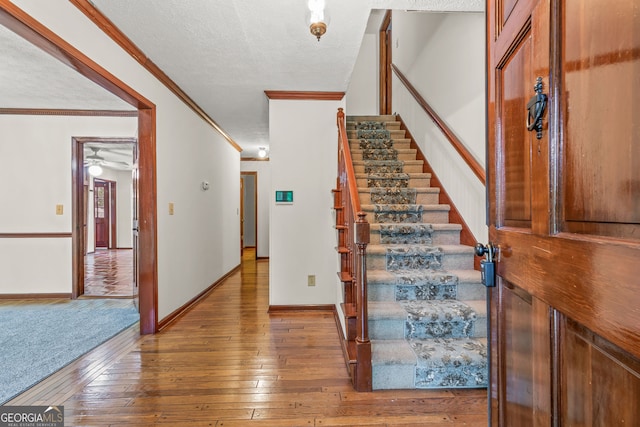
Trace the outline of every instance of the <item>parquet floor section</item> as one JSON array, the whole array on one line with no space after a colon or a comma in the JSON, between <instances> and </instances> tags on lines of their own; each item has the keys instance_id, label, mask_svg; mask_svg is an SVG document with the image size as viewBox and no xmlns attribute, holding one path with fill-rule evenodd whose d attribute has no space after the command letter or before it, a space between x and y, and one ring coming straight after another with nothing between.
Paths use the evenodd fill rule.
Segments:
<instances>
[{"instance_id":1,"label":"parquet floor section","mask_svg":"<svg viewBox=\"0 0 640 427\"><path fill-rule=\"evenodd\" d=\"M132 298L133 290L133 249L96 249L94 253L85 254L85 272L84 295L87 297L112 297Z\"/></svg>"},{"instance_id":2,"label":"parquet floor section","mask_svg":"<svg viewBox=\"0 0 640 427\"><path fill-rule=\"evenodd\" d=\"M205 426L228 427L251 426L263 427L288 426L449 426L487 426L487 394L485 390L383 391L359 393L352 389L344 363L333 312L295 312L268 314L268 261L254 261L251 251L245 251L242 268L206 296L199 304L160 333L152 336L138 336L136 325L17 398L9 404L64 404L66 426Z\"/></svg>"}]
</instances>

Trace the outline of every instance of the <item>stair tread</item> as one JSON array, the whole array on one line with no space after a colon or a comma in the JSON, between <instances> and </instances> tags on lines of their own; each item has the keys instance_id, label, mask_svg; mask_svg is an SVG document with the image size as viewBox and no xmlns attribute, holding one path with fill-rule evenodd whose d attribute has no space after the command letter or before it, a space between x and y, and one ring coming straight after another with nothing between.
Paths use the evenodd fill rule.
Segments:
<instances>
[{"instance_id":1,"label":"stair tread","mask_svg":"<svg viewBox=\"0 0 640 427\"><path fill-rule=\"evenodd\" d=\"M385 255L388 253L388 249L399 249L406 250L414 247L427 249L440 249L444 255L449 254L459 254L474 253L474 248L466 245L438 245L416 244L369 244L367 247L367 254L372 255Z\"/></svg>"},{"instance_id":2,"label":"stair tread","mask_svg":"<svg viewBox=\"0 0 640 427\"><path fill-rule=\"evenodd\" d=\"M416 190L416 193L440 193L440 188L436 187L416 187L418 188L410 187L406 187ZM358 191L364 193L371 193L371 190L376 189L385 188L383 187L358 187Z\"/></svg>"},{"instance_id":3,"label":"stair tread","mask_svg":"<svg viewBox=\"0 0 640 427\"><path fill-rule=\"evenodd\" d=\"M411 139L407 138L388 138L395 142L402 143L410 143L411 141ZM360 138L351 138L347 140L350 142L348 143L359 144L361 140Z\"/></svg>"},{"instance_id":4,"label":"stair tread","mask_svg":"<svg viewBox=\"0 0 640 427\"><path fill-rule=\"evenodd\" d=\"M398 152L399 153L415 153L418 151L414 148L395 148L394 150ZM366 150L364 150L359 148L351 148L351 152L355 154L357 154L361 153ZM380 149L378 150L382 150L384 149ZM356 161L358 160L353 160Z\"/></svg>"},{"instance_id":5,"label":"stair tread","mask_svg":"<svg viewBox=\"0 0 640 427\"><path fill-rule=\"evenodd\" d=\"M417 357L407 340L371 340L372 350L372 365L389 365L393 364L410 365L415 366L417 362Z\"/></svg>"},{"instance_id":6,"label":"stair tread","mask_svg":"<svg viewBox=\"0 0 640 427\"><path fill-rule=\"evenodd\" d=\"M361 179L366 178L377 177L392 178L396 177L401 178L405 176L409 176L411 178L431 178L431 174L423 172L404 172L400 173L372 173L368 174L364 173L356 173L355 175L356 179L360 178Z\"/></svg>"},{"instance_id":7,"label":"stair tread","mask_svg":"<svg viewBox=\"0 0 640 427\"><path fill-rule=\"evenodd\" d=\"M372 365L381 365L399 364L425 366L438 366L443 367L457 364L462 359L468 358L467 363L487 364L487 338L465 337L463 338L440 338L397 340L371 340L372 348ZM451 353L451 348L458 349L456 356ZM445 353L448 357L436 357Z\"/></svg>"},{"instance_id":8,"label":"stair tread","mask_svg":"<svg viewBox=\"0 0 640 427\"><path fill-rule=\"evenodd\" d=\"M379 232L382 227L396 226L401 227L411 227L417 225L430 225L434 231L458 231L462 229L462 227L460 224L448 223L436 223L432 224L428 223L370 223L370 232Z\"/></svg>"},{"instance_id":9,"label":"stair tread","mask_svg":"<svg viewBox=\"0 0 640 427\"><path fill-rule=\"evenodd\" d=\"M457 275L459 282L464 283L475 283L473 282L481 283L481 275L480 271L476 270L450 270L449 273Z\"/></svg>"},{"instance_id":10,"label":"stair tread","mask_svg":"<svg viewBox=\"0 0 640 427\"><path fill-rule=\"evenodd\" d=\"M368 301L368 309L369 319L405 319L407 315L406 311L401 305L394 301Z\"/></svg>"},{"instance_id":11,"label":"stair tread","mask_svg":"<svg viewBox=\"0 0 640 427\"><path fill-rule=\"evenodd\" d=\"M449 211L450 209L450 205L446 204L420 204L422 207L424 211L433 211L444 210ZM364 211L375 211L375 206L377 205L371 204L362 204L361 206L361 210Z\"/></svg>"},{"instance_id":12,"label":"stair tread","mask_svg":"<svg viewBox=\"0 0 640 427\"><path fill-rule=\"evenodd\" d=\"M369 121L397 121L397 116L393 115L346 115L346 122Z\"/></svg>"},{"instance_id":13,"label":"stair tread","mask_svg":"<svg viewBox=\"0 0 640 427\"><path fill-rule=\"evenodd\" d=\"M462 301L451 299L443 300L416 300L394 301L369 301L369 319L372 320L394 319L399 320L409 319L411 321L441 321L445 320L450 321L453 319L473 320L486 317L486 303L483 301Z\"/></svg>"},{"instance_id":14,"label":"stair tread","mask_svg":"<svg viewBox=\"0 0 640 427\"><path fill-rule=\"evenodd\" d=\"M385 162L391 162L387 160L353 160L354 167L355 166L365 165L366 162L380 162L381 164ZM424 160L397 160L398 163L402 163L405 165L416 165L423 164Z\"/></svg>"},{"instance_id":15,"label":"stair tread","mask_svg":"<svg viewBox=\"0 0 640 427\"><path fill-rule=\"evenodd\" d=\"M411 348L415 352L418 366L441 367L448 367L457 365L462 361L463 364L478 363L485 366L487 362L487 342L486 338L433 338L431 339L411 339L408 341Z\"/></svg>"},{"instance_id":16,"label":"stair tread","mask_svg":"<svg viewBox=\"0 0 640 427\"><path fill-rule=\"evenodd\" d=\"M408 316L411 321L450 321L457 318L468 320L476 320L480 314L475 310L474 306L478 306L478 304L467 304L469 302L449 299L443 300L414 300L398 301L399 305L407 312Z\"/></svg>"},{"instance_id":17,"label":"stair tread","mask_svg":"<svg viewBox=\"0 0 640 427\"><path fill-rule=\"evenodd\" d=\"M387 283L390 285L418 285L422 284L426 281L433 280L446 279L447 276L454 277L459 277L454 272L442 270L429 270L422 269L418 270L397 270L393 271L383 270L367 270L367 279L368 283L382 284Z\"/></svg>"}]
</instances>

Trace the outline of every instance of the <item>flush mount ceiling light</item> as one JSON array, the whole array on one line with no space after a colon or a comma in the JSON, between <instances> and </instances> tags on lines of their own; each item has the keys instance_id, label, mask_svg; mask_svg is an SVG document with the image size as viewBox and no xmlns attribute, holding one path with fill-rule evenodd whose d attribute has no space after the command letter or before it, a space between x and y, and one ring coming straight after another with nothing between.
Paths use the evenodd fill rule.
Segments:
<instances>
[{"instance_id":1,"label":"flush mount ceiling light","mask_svg":"<svg viewBox=\"0 0 640 427\"><path fill-rule=\"evenodd\" d=\"M328 22L328 15L325 9L325 0L309 0L308 2L309 12L310 10L309 16L310 32L320 41L321 36L325 34L327 30Z\"/></svg>"},{"instance_id":2,"label":"flush mount ceiling light","mask_svg":"<svg viewBox=\"0 0 640 427\"><path fill-rule=\"evenodd\" d=\"M265 147L259 147L258 156L261 158L265 158L267 154L266 149Z\"/></svg>"}]
</instances>

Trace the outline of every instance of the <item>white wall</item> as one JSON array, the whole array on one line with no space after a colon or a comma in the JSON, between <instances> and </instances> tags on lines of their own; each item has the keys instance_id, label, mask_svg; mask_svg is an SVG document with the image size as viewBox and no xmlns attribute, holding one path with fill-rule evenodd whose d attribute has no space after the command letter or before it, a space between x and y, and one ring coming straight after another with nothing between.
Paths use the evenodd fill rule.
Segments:
<instances>
[{"instance_id":1,"label":"white wall","mask_svg":"<svg viewBox=\"0 0 640 427\"><path fill-rule=\"evenodd\" d=\"M0 211L0 233L71 233L71 185L72 136L135 137L137 132L137 118L46 116L0 115L0 182L0 199L3 207ZM42 239L0 239L0 293L71 293L71 274L72 268L71 237ZM56 204L63 204L63 215L56 215Z\"/></svg>"},{"instance_id":2,"label":"white wall","mask_svg":"<svg viewBox=\"0 0 640 427\"><path fill-rule=\"evenodd\" d=\"M357 60L350 80L348 89L346 93L346 113L350 115L376 115L379 111L379 51L378 34L365 33L362 42Z\"/></svg>"},{"instance_id":3,"label":"white wall","mask_svg":"<svg viewBox=\"0 0 640 427\"><path fill-rule=\"evenodd\" d=\"M422 13L393 11L393 62L454 132L481 165L485 165L486 127L485 113L484 13ZM394 74L393 83L393 110L400 114L476 238L480 241L486 241L488 234L485 217L485 187L470 170Z\"/></svg>"},{"instance_id":4,"label":"white wall","mask_svg":"<svg viewBox=\"0 0 640 427\"><path fill-rule=\"evenodd\" d=\"M156 136L158 231L157 253L158 257L158 318L162 319L197 295L240 263L239 230L239 187L240 153L115 43L69 2L64 0L14 0L17 5L156 105ZM210 181L210 191L201 190L201 181ZM172 201L175 205L175 215L169 216L168 205Z\"/></svg>"},{"instance_id":5,"label":"white wall","mask_svg":"<svg viewBox=\"0 0 640 427\"><path fill-rule=\"evenodd\" d=\"M335 248L337 244L334 226L333 197L331 190L335 187L337 172L337 136L336 119L337 109L344 106L344 101L280 100L269 100L271 184L272 193L278 190L293 190L295 202L291 205L275 205L275 197L271 197L270 234L270 305L336 304L337 269L336 264L337 255ZM307 287L307 275L316 275L316 287Z\"/></svg>"},{"instance_id":6,"label":"white wall","mask_svg":"<svg viewBox=\"0 0 640 427\"><path fill-rule=\"evenodd\" d=\"M246 172L257 172L257 195L258 199L257 206L257 258L269 258L270 254L269 236L270 222L270 203L273 198L271 188L271 161L241 161L241 171Z\"/></svg>"}]
</instances>

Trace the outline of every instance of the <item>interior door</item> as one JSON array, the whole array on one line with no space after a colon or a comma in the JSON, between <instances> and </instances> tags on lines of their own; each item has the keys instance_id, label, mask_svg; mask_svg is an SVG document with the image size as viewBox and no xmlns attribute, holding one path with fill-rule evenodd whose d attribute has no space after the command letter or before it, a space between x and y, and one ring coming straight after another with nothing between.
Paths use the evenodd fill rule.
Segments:
<instances>
[{"instance_id":1,"label":"interior door","mask_svg":"<svg viewBox=\"0 0 640 427\"><path fill-rule=\"evenodd\" d=\"M241 176L240 181L240 240L241 256L244 251L244 225L245 221L244 214L244 210L245 188L244 178L245 177Z\"/></svg>"},{"instance_id":2,"label":"interior door","mask_svg":"<svg viewBox=\"0 0 640 427\"><path fill-rule=\"evenodd\" d=\"M392 62L392 10L387 10L381 25L379 33L379 39L380 47L379 51L380 57L380 74L379 78L380 92L379 102L380 106L379 110L381 115L392 114L392 70L391 66Z\"/></svg>"},{"instance_id":3,"label":"interior door","mask_svg":"<svg viewBox=\"0 0 640 427\"><path fill-rule=\"evenodd\" d=\"M491 359L490 421L492 426L617 426L640 425L640 299L640 30L640 0L617 0L613 2L590 0L489 0L487 12L488 112L488 188L490 239L498 247L496 287L490 289ZM537 129L536 110L545 94L549 98Z\"/></svg>"},{"instance_id":4,"label":"interior door","mask_svg":"<svg viewBox=\"0 0 640 427\"><path fill-rule=\"evenodd\" d=\"M110 208L109 182L102 180L94 179L94 213L95 235L95 247L109 248L110 232Z\"/></svg>"},{"instance_id":5,"label":"interior door","mask_svg":"<svg viewBox=\"0 0 640 427\"><path fill-rule=\"evenodd\" d=\"M139 244L139 205L138 200L139 178L138 155L138 143L136 142L133 147L132 176L132 235L133 257L133 278L132 295L135 307L140 311L139 300L139 268L138 264L140 247Z\"/></svg>"}]
</instances>

